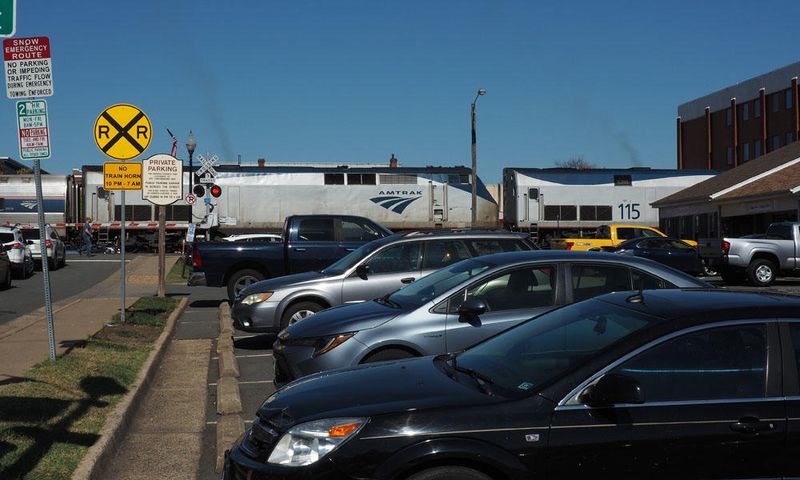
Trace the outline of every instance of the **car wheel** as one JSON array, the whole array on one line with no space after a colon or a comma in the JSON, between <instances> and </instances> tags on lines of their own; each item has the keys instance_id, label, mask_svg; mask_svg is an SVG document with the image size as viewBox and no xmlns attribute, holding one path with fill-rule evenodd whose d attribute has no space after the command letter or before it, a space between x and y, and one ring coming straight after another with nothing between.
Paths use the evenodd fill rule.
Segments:
<instances>
[{"instance_id":1,"label":"car wheel","mask_svg":"<svg viewBox=\"0 0 800 480\"><path fill-rule=\"evenodd\" d=\"M319 311L324 310L323 306L315 302L299 302L289 307L284 313L281 320L281 328L285 328L310 316Z\"/></svg>"},{"instance_id":2,"label":"car wheel","mask_svg":"<svg viewBox=\"0 0 800 480\"><path fill-rule=\"evenodd\" d=\"M407 478L407 480L491 480L491 478L485 474L471 468L458 466L442 466L423 470Z\"/></svg>"},{"instance_id":3,"label":"car wheel","mask_svg":"<svg viewBox=\"0 0 800 480\"><path fill-rule=\"evenodd\" d=\"M228 296L231 301L233 301L237 297L240 292L252 284L265 279L265 276L259 271L252 269L244 269L236 272L231 276L227 284Z\"/></svg>"},{"instance_id":4,"label":"car wheel","mask_svg":"<svg viewBox=\"0 0 800 480\"><path fill-rule=\"evenodd\" d=\"M12 286L12 277L10 267L6 270L5 280L4 281L0 286L3 290L8 289Z\"/></svg>"},{"instance_id":5,"label":"car wheel","mask_svg":"<svg viewBox=\"0 0 800 480\"><path fill-rule=\"evenodd\" d=\"M772 261L763 258L751 261L750 265L748 266L747 273L748 279L752 285L760 287L765 287L770 285L774 282L776 274L776 267Z\"/></svg>"},{"instance_id":6,"label":"car wheel","mask_svg":"<svg viewBox=\"0 0 800 480\"><path fill-rule=\"evenodd\" d=\"M388 348L374 353L367 356L361 363L371 363L412 358L416 357L413 353L403 349L395 348Z\"/></svg>"},{"instance_id":7,"label":"car wheel","mask_svg":"<svg viewBox=\"0 0 800 480\"><path fill-rule=\"evenodd\" d=\"M60 261L59 268L66 266L66 248L62 253L62 255Z\"/></svg>"}]
</instances>

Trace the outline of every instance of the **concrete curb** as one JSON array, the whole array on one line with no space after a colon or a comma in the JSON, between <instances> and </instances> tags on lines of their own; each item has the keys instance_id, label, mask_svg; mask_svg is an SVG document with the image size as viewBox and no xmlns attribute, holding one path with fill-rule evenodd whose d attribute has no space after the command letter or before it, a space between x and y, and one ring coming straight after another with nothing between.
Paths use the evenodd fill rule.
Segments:
<instances>
[{"instance_id":1,"label":"concrete curb","mask_svg":"<svg viewBox=\"0 0 800 480\"><path fill-rule=\"evenodd\" d=\"M224 453L239 437L243 433L245 428L243 420L240 415L226 415L219 418L216 427L216 448L217 454L215 472L221 474L224 462Z\"/></svg>"},{"instance_id":2,"label":"concrete curb","mask_svg":"<svg viewBox=\"0 0 800 480\"><path fill-rule=\"evenodd\" d=\"M188 304L188 298L183 298L171 315L167 319L164 330L155 343L151 352L125 397L120 401L106 420L105 424L101 431L99 440L91 446L72 476L72 480L90 480L106 478L105 472L108 468L108 463L114 460L116 452L124 438L131 423L133 414L145 395L156 372L156 367L160 362L168 342L172 337L177 320L182 314Z\"/></svg>"},{"instance_id":3,"label":"concrete curb","mask_svg":"<svg viewBox=\"0 0 800 480\"><path fill-rule=\"evenodd\" d=\"M217 386L217 414L222 415L237 414L242 413L242 408L240 395L239 391L238 382L235 377L223 377L219 379Z\"/></svg>"},{"instance_id":4,"label":"concrete curb","mask_svg":"<svg viewBox=\"0 0 800 480\"><path fill-rule=\"evenodd\" d=\"M240 372L237 359L236 359L232 350L223 350L219 356L219 363L220 377L231 377L240 378Z\"/></svg>"},{"instance_id":5,"label":"concrete curb","mask_svg":"<svg viewBox=\"0 0 800 480\"><path fill-rule=\"evenodd\" d=\"M232 322L231 313L230 307L227 302L222 302L219 307L219 328L220 334L226 334L232 336L234 331Z\"/></svg>"},{"instance_id":6,"label":"concrete curb","mask_svg":"<svg viewBox=\"0 0 800 480\"><path fill-rule=\"evenodd\" d=\"M216 353L220 354L225 351L234 351L234 345L232 336L225 334L220 334L217 342Z\"/></svg>"}]
</instances>

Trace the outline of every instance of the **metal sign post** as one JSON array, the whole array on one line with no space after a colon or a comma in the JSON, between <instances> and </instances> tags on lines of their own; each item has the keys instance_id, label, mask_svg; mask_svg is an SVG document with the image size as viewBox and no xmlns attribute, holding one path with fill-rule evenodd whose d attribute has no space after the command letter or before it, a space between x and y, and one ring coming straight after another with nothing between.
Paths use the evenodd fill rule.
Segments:
<instances>
[{"instance_id":1,"label":"metal sign post","mask_svg":"<svg viewBox=\"0 0 800 480\"><path fill-rule=\"evenodd\" d=\"M129 160L143 153L149 145L152 130L150 120L140 108L129 104L116 104L105 109L98 117L95 122L93 134L97 147L106 155L114 159L124 161ZM121 263L121 300L120 319L121 323L126 323L126 241L125 190L140 190L142 185L141 163L120 164L108 163L104 165L104 187L108 190L121 190L121 216L120 241Z\"/></svg>"},{"instance_id":2,"label":"metal sign post","mask_svg":"<svg viewBox=\"0 0 800 480\"><path fill-rule=\"evenodd\" d=\"M49 352L51 361L56 359L54 325L50 279L46 245L47 239L45 224L44 206L41 177L40 160L50 158L50 150L49 125L47 111L47 104L45 100L30 99L16 102L19 139L20 157L25 160L32 159L34 163L34 177L37 201L37 215L39 231L40 247L45 299Z\"/></svg>"}]
</instances>

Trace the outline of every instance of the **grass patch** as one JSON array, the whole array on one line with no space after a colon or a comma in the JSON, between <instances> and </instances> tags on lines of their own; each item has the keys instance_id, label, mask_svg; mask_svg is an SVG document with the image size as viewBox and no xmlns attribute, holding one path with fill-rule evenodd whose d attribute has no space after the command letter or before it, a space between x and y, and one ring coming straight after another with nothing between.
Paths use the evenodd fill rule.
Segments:
<instances>
[{"instance_id":1,"label":"grass patch","mask_svg":"<svg viewBox=\"0 0 800 480\"><path fill-rule=\"evenodd\" d=\"M162 298L154 297L143 297L126 310L126 323L132 325L146 325L159 327L163 327L170 312L174 309L179 301L169 297ZM113 323L119 323L120 319L120 314L118 313L113 316Z\"/></svg>"},{"instance_id":2,"label":"grass patch","mask_svg":"<svg viewBox=\"0 0 800 480\"><path fill-rule=\"evenodd\" d=\"M74 349L54 362L47 361L34 366L24 377L11 379L0 385L0 478L51 479L69 479L90 446L96 442L107 416L127 391L151 351L153 343L163 329L163 322L157 326L149 323L139 324L110 325L88 339L84 347ZM142 298L129 309L135 314L161 319L175 308L178 302L172 299Z\"/></svg>"},{"instance_id":3,"label":"grass patch","mask_svg":"<svg viewBox=\"0 0 800 480\"><path fill-rule=\"evenodd\" d=\"M179 257L168 273L166 279L166 284L180 284L185 285L189 277L193 271L191 264L187 264L184 271L184 257Z\"/></svg>"}]
</instances>

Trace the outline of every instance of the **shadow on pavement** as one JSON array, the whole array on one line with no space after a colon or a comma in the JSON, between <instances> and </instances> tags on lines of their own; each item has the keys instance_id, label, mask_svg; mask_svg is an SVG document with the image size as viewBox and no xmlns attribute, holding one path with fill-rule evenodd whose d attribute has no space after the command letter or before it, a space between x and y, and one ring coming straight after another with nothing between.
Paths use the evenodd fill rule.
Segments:
<instances>
[{"instance_id":1,"label":"shadow on pavement","mask_svg":"<svg viewBox=\"0 0 800 480\"><path fill-rule=\"evenodd\" d=\"M238 339L234 341L234 347L249 350L257 350L270 349L271 351L272 345L276 339L276 334L263 334L250 337Z\"/></svg>"},{"instance_id":2,"label":"shadow on pavement","mask_svg":"<svg viewBox=\"0 0 800 480\"><path fill-rule=\"evenodd\" d=\"M190 303L189 306L192 308L218 308L219 306L224 300L197 300Z\"/></svg>"}]
</instances>

